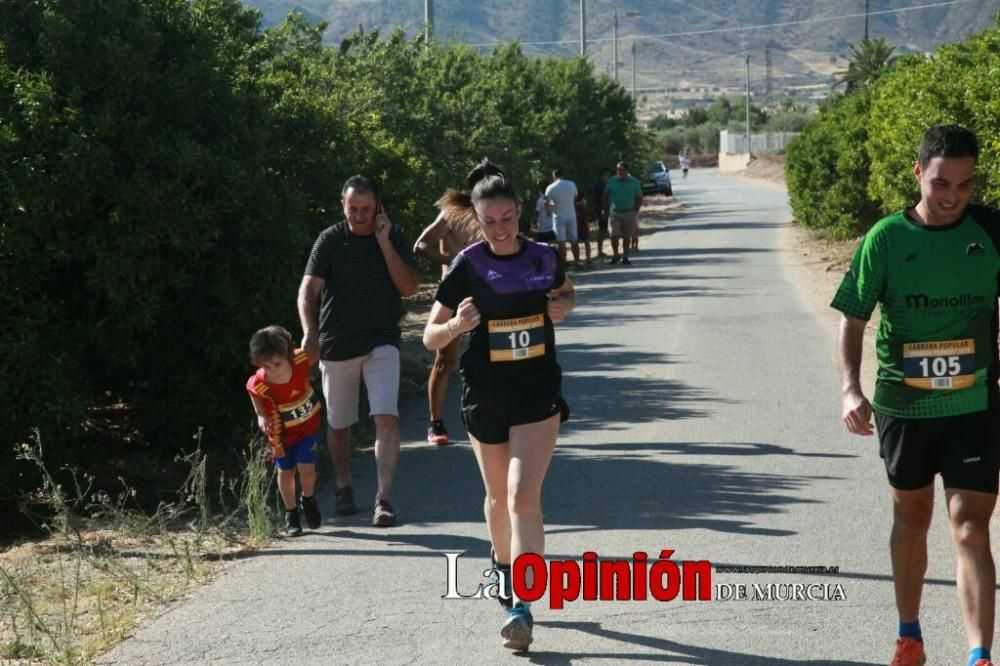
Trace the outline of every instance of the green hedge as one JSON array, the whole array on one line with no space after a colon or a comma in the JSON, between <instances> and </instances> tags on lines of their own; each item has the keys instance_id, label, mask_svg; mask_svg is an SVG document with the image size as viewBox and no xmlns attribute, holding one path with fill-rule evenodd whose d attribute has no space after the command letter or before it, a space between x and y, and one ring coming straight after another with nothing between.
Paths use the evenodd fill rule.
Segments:
<instances>
[{"instance_id":1,"label":"green hedge","mask_svg":"<svg viewBox=\"0 0 1000 666\"><path fill-rule=\"evenodd\" d=\"M821 229L833 237L848 237L862 232L878 219L878 209L865 192L871 164L864 147L868 139L868 117L871 97L866 90L844 97L839 97L826 103L815 119L788 147L786 153L786 181L791 206L797 220L808 228Z\"/></svg>"},{"instance_id":2,"label":"green hedge","mask_svg":"<svg viewBox=\"0 0 1000 666\"><path fill-rule=\"evenodd\" d=\"M871 114L871 138L867 147L872 160L872 176L869 186L870 194L887 210L898 209L911 204L919 198L919 189L909 167L914 163L920 139L928 126L941 123L958 123L974 131L980 140L981 153L977 169L978 190L976 196L993 205L1000 204L1000 29L993 29L960 42L942 46L932 58L915 60L906 67L890 73L875 90Z\"/></svg>"},{"instance_id":3,"label":"green hedge","mask_svg":"<svg viewBox=\"0 0 1000 666\"><path fill-rule=\"evenodd\" d=\"M1000 64L1000 29L991 29L961 42L945 45L932 57L912 56L898 60L895 66L868 88L827 101L816 118L788 148L786 159L786 178L792 210L798 222L836 237L847 237L864 233L878 218L914 203L920 194L911 170L921 138L928 126L940 123L958 123L976 131L981 143L976 198L994 205L1000 204L1000 86L996 85Z\"/></svg>"}]
</instances>

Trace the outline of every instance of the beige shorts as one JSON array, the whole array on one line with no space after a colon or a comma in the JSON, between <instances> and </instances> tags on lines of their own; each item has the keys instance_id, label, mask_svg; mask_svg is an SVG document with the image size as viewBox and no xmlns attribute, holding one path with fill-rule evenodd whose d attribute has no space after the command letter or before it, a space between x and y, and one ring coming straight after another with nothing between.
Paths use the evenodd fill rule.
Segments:
<instances>
[{"instance_id":1,"label":"beige shorts","mask_svg":"<svg viewBox=\"0 0 1000 666\"><path fill-rule=\"evenodd\" d=\"M631 237L636 235L638 224L638 218L637 220L638 211L614 211L610 212L611 220L612 237L617 237L626 236Z\"/></svg>"},{"instance_id":2,"label":"beige shorts","mask_svg":"<svg viewBox=\"0 0 1000 666\"><path fill-rule=\"evenodd\" d=\"M323 391L327 406L327 421L332 429L341 429L349 427L358 421L358 410L361 379L366 386L371 415L389 415L398 416L398 398L400 378L400 361L398 348L391 345L382 345L376 347L366 355L342 361L320 361Z\"/></svg>"}]
</instances>

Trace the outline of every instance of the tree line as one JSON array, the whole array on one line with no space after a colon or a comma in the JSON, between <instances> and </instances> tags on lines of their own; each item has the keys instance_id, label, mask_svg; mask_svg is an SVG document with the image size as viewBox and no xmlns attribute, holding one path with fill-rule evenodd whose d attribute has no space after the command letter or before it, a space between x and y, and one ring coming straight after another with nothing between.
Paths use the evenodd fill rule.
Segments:
<instances>
[{"instance_id":1,"label":"tree line","mask_svg":"<svg viewBox=\"0 0 1000 666\"><path fill-rule=\"evenodd\" d=\"M7 496L34 483L27 466L13 462L15 446L38 428L52 463L85 466L113 478L141 467L152 476L198 436L208 450L231 451L247 436L251 420L242 385L250 371L245 343L254 329L273 322L296 328L295 294L311 244L321 229L340 220L339 185L354 172L376 177L384 186L386 210L411 238L436 215L431 203L484 156L502 165L530 202L544 175L557 166L585 184L618 158L646 159L652 142L636 121L634 104L621 86L594 71L584 59L532 59L514 43L485 54L465 45L356 32L337 46L323 45L324 27L293 13L274 29L262 30L260 14L232 0L0 0L0 333L5 353L0 356L0 417L6 436L0 447L0 487Z\"/></svg>"},{"instance_id":2,"label":"tree line","mask_svg":"<svg viewBox=\"0 0 1000 666\"><path fill-rule=\"evenodd\" d=\"M975 131L982 147L976 174L974 200L1000 206L1000 86L996 85L1000 62L1000 27L987 30L960 42L943 45L932 55L910 55L893 59L883 40L872 40L855 48L853 64L842 76L848 90L825 101L814 120L788 148L786 155L786 180L793 212L799 223L839 239L865 233L880 217L918 201L918 187L911 170L923 131L933 124L956 123Z\"/></svg>"}]
</instances>

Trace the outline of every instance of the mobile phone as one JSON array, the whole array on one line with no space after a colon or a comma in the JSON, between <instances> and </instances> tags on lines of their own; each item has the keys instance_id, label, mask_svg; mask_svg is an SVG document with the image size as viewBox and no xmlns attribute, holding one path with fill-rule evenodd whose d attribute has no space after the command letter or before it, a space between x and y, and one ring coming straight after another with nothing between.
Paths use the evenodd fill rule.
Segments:
<instances>
[{"instance_id":1,"label":"mobile phone","mask_svg":"<svg viewBox=\"0 0 1000 666\"><path fill-rule=\"evenodd\" d=\"M376 232L382 231L381 230L383 223L380 218L384 213L384 209L380 198L377 202L376 213L376 218L375 222L376 228Z\"/></svg>"}]
</instances>

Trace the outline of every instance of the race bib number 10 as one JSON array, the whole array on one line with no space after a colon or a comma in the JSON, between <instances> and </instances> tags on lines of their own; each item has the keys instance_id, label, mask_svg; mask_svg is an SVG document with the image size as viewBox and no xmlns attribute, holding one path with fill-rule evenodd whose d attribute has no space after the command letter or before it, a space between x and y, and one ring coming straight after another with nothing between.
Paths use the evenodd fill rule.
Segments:
<instances>
[{"instance_id":1,"label":"race bib number 10","mask_svg":"<svg viewBox=\"0 0 1000 666\"><path fill-rule=\"evenodd\" d=\"M542 314L510 319L489 320L488 327L491 362L519 361L544 356L545 352L545 339L544 318Z\"/></svg>"},{"instance_id":2,"label":"race bib number 10","mask_svg":"<svg viewBox=\"0 0 1000 666\"><path fill-rule=\"evenodd\" d=\"M916 388L930 390L947 390L971 387L975 382L975 342L972 338L964 340L908 343L903 344L904 384Z\"/></svg>"}]
</instances>

